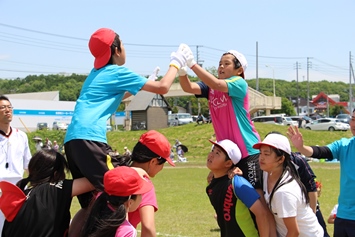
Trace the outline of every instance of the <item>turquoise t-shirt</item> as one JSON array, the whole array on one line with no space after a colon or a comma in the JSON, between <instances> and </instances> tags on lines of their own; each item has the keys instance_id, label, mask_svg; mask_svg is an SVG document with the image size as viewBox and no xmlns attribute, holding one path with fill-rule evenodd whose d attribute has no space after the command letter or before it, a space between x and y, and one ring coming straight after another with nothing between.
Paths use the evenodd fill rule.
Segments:
<instances>
[{"instance_id":1,"label":"turquoise t-shirt","mask_svg":"<svg viewBox=\"0 0 355 237\"><path fill-rule=\"evenodd\" d=\"M343 138L332 143L326 146L331 150L333 157L340 161L340 191L338 199L339 206L338 207L337 217L350 220L355 220L355 174L354 170L355 164L355 156L354 158L355 150L355 137L349 138Z\"/></svg>"},{"instance_id":2,"label":"turquoise t-shirt","mask_svg":"<svg viewBox=\"0 0 355 237\"><path fill-rule=\"evenodd\" d=\"M107 121L115 112L122 100L126 91L134 95L142 88L147 81L147 78L141 76L122 66L114 65L108 65L97 70L92 68L92 70L86 79L82 87L80 95L76 103L72 120L68 127L64 143L74 139L81 139L107 143L106 132L106 125Z\"/></svg>"}]
</instances>

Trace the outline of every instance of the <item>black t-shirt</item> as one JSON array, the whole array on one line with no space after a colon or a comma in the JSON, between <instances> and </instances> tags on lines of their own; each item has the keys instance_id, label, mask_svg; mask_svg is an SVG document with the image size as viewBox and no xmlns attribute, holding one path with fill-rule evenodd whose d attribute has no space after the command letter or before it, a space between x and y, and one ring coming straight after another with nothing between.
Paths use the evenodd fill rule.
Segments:
<instances>
[{"instance_id":1,"label":"black t-shirt","mask_svg":"<svg viewBox=\"0 0 355 237\"><path fill-rule=\"evenodd\" d=\"M236 219L236 209L240 210L240 214L243 214L238 221L242 221L244 225L248 225L250 228L253 224L256 230L255 218L254 216L245 205L241 203L237 205L238 200L234 194L232 186L232 182L227 175L219 178L212 179L211 183L207 186L206 191L211 203L214 208L217 215L217 221L220 228L221 233L220 237L234 237L236 236L241 237L245 236Z\"/></svg>"},{"instance_id":2,"label":"black t-shirt","mask_svg":"<svg viewBox=\"0 0 355 237\"><path fill-rule=\"evenodd\" d=\"M72 188L73 180L64 180L57 183L48 183L42 184L32 189L26 190L24 191L28 198L12 222L5 221L2 234L2 237L62 237L67 235L67 233L70 221L70 207L72 199Z\"/></svg>"}]
</instances>

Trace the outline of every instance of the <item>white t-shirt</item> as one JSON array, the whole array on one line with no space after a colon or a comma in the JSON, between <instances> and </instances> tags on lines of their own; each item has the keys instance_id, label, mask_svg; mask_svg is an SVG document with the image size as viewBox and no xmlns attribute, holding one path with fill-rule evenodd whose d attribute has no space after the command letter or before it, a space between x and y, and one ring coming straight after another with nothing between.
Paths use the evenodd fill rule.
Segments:
<instances>
[{"instance_id":1,"label":"white t-shirt","mask_svg":"<svg viewBox=\"0 0 355 237\"><path fill-rule=\"evenodd\" d=\"M307 205L302 194L301 189L297 182L294 180L289 183L285 184L276 190L273 196L271 203L271 211L273 214L275 219L277 232L278 237L283 237L287 235L287 229L284 223L283 218L296 217L296 219L300 233L299 232L299 237L323 237L324 233L323 229L319 223L315 214L310 207L308 203ZM263 186L264 196L267 203L269 206L269 202L270 194L267 190L267 185L268 173L263 171ZM285 180L286 174L283 180Z\"/></svg>"},{"instance_id":2,"label":"white t-shirt","mask_svg":"<svg viewBox=\"0 0 355 237\"><path fill-rule=\"evenodd\" d=\"M27 135L23 132L15 128L12 128L12 131L9 137L4 136L0 133L0 181L4 180L15 184L21 179L23 178L24 170L28 168L28 164L31 158L31 154L29 148ZM3 214L0 210L0 233L2 232L3 224L5 219Z\"/></svg>"}]
</instances>

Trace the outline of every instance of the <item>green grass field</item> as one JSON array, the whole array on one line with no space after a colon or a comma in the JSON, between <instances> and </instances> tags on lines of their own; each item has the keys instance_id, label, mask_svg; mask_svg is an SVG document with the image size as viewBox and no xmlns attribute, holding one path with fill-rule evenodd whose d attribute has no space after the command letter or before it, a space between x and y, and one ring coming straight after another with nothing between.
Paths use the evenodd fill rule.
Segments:
<instances>
[{"instance_id":1,"label":"green grass field","mask_svg":"<svg viewBox=\"0 0 355 237\"><path fill-rule=\"evenodd\" d=\"M184 237L201 236L212 237L219 236L218 226L213 216L214 212L205 193L206 181L206 177L209 171L205 166L205 161L212 144L207 140L213 138L213 128L211 124L207 124L196 126L195 124L183 125L185 126L174 127L158 130L167 137L172 145L178 139L189 148L189 152L185 154L188 159L188 163L176 163L176 167L172 167L166 164L164 168L153 180L156 190L159 206L159 210L156 214L156 225L158 236ZM337 202L337 198L339 190L339 164L335 163L322 163L310 162L318 180L322 182L323 186L321 196L319 200L325 220L327 220L330 211ZM302 130L305 144L310 145L324 145L332 142L342 137L352 137L351 131L345 132L311 131L306 130ZM117 148L119 152L123 152L123 147L126 146L132 150L139 137L145 131L126 131L122 132L114 131L108 133L108 142L113 148ZM287 127L283 126L256 123L256 128L262 138L270 131L278 131L286 135ZM76 198L74 197L71 210L73 215L78 210L79 206ZM47 136L53 141L51 130L42 135L42 137ZM332 235L333 229L332 225L328 225L328 232ZM32 133L31 137L38 134ZM55 133L56 137L61 134Z\"/></svg>"}]
</instances>

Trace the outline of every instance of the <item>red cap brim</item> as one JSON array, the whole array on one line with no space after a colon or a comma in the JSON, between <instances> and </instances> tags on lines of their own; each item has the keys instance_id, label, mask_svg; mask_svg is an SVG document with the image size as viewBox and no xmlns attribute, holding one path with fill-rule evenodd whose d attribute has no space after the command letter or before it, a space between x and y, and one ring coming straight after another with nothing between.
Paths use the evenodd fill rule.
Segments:
<instances>
[{"instance_id":1,"label":"red cap brim","mask_svg":"<svg viewBox=\"0 0 355 237\"><path fill-rule=\"evenodd\" d=\"M7 221L11 222L16 216L18 212L21 208L23 204L26 200L26 196L22 190L18 187L9 182L5 181L1 181L0 183L0 187L2 194L0 198L0 209L3 213Z\"/></svg>"}]
</instances>

